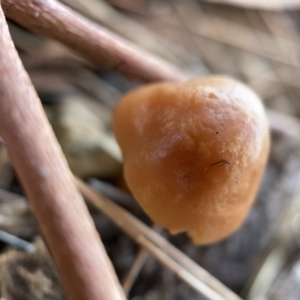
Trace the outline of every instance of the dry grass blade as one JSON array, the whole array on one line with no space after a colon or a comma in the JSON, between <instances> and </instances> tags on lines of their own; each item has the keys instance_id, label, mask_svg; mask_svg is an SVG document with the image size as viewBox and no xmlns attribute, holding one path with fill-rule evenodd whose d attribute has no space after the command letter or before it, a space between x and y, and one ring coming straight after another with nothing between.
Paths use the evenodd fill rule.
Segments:
<instances>
[{"instance_id":1,"label":"dry grass blade","mask_svg":"<svg viewBox=\"0 0 300 300\"><path fill-rule=\"evenodd\" d=\"M143 50L136 47L132 44L83 17L62 4L55 0L42 1L26 0L20 0L16 1L8 0L2 0L2 6L7 16L35 33L41 34L59 41L85 57L94 64L106 70L114 70L130 76L138 77L146 81L157 81L161 80L178 81L186 78L183 74L173 66Z\"/></svg>"},{"instance_id":2,"label":"dry grass blade","mask_svg":"<svg viewBox=\"0 0 300 300\"><path fill-rule=\"evenodd\" d=\"M169 256L159 247L158 247L144 236L139 234L136 239L137 242L148 250L162 263L166 266L172 271L180 278L184 281L197 292L202 295L206 298L210 300L222 300L227 299L222 296L205 284L191 273L190 271L184 268L178 263Z\"/></svg>"},{"instance_id":3,"label":"dry grass blade","mask_svg":"<svg viewBox=\"0 0 300 300\"><path fill-rule=\"evenodd\" d=\"M282 55L277 49L273 47L274 40L289 49L291 55L296 56L296 50L300 47L297 42L284 38L279 38L257 30L254 32L252 28L234 23L225 19L208 14L206 14L204 18L195 20L190 24L190 28L193 28L193 33L202 37L211 39L238 49L248 52L291 66L295 66L299 67L300 63L295 61L291 64L290 59ZM264 50L258 40L263 40L265 45L269 45Z\"/></svg>"},{"instance_id":4,"label":"dry grass blade","mask_svg":"<svg viewBox=\"0 0 300 300\"><path fill-rule=\"evenodd\" d=\"M290 90L288 85L285 84L285 79L284 81L283 75L278 69L278 67L281 67L279 63L275 61L271 61L270 63L272 68L272 72L277 78L278 82L282 87L289 100L291 100L294 104L295 108L299 111L299 104L297 100L294 100L293 96ZM269 45L264 43L264 39L262 39L262 36L258 34L258 26L260 19L261 14L255 13L257 12L252 12L246 11L246 14L248 19L252 25L253 29L256 34L258 39L264 50L267 51L269 47ZM289 56L286 56L286 52L282 50L282 44L274 39L270 41L274 43L272 48L277 49L277 52L288 62L292 65L293 65L293 61L291 60ZM292 51L288 51L291 52L292 54Z\"/></svg>"},{"instance_id":5,"label":"dry grass blade","mask_svg":"<svg viewBox=\"0 0 300 300\"><path fill-rule=\"evenodd\" d=\"M162 237L125 210L101 195L95 192L79 179L77 179L77 183L80 190L86 199L92 203L110 218L115 223L138 243L144 247L158 259L172 270L184 281L200 293L210 299L219 299L236 300L241 299L215 278L172 245Z\"/></svg>"},{"instance_id":6,"label":"dry grass blade","mask_svg":"<svg viewBox=\"0 0 300 300\"><path fill-rule=\"evenodd\" d=\"M286 1L278 0L270 0L266 1L256 0L207 0L205 1L224 4L235 5L247 8L252 8L270 10L277 10L281 11L287 9L294 9L300 6L300 1L298 0L284 0Z\"/></svg>"},{"instance_id":7,"label":"dry grass blade","mask_svg":"<svg viewBox=\"0 0 300 300\"><path fill-rule=\"evenodd\" d=\"M299 119L283 114L271 109L267 109L267 113L269 120L271 129L275 131L279 131L289 136L293 136L293 138L299 139L300 135L300 124Z\"/></svg>"},{"instance_id":8,"label":"dry grass blade","mask_svg":"<svg viewBox=\"0 0 300 300\"><path fill-rule=\"evenodd\" d=\"M284 180L284 188L281 189L285 192L284 197L292 197L291 204L287 209L282 220L279 220L277 231L276 239L272 248L261 265L251 285L247 294L247 298L251 298L260 295L266 296L274 281L286 263L291 257L294 250L293 242L299 235L299 222L297 222L300 212L300 175L298 154L292 157L287 164L287 169L291 168L292 170L296 166L296 183L295 178L287 176ZM297 229L295 231L295 224Z\"/></svg>"},{"instance_id":9,"label":"dry grass blade","mask_svg":"<svg viewBox=\"0 0 300 300\"><path fill-rule=\"evenodd\" d=\"M124 290L124 292L127 296L134 283L144 264L149 256L149 252L144 248L140 248L138 253L131 268L124 279L122 283L122 286Z\"/></svg>"}]
</instances>

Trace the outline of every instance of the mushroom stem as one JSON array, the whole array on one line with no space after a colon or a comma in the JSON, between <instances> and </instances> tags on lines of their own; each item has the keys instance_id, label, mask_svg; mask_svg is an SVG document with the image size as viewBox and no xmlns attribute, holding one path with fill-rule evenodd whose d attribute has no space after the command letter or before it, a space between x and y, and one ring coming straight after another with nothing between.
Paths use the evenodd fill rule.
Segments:
<instances>
[{"instance_id":1,"label":"mushroom stem","mask_svg":"<svg viewBox=\"0 0 300 300\"><path fill-rule=\"evenodd\" d=\"M92 300L105 299L109 300L125 299L106 253L83 200L77 189L73 178L45 115L38 97L20 60L11 39L2 9L0 4L0 133L5 143L12 161L28 194L31 206L59 271L69 299ZM38 3L47 3L51 1L42 1Z\"/></svg>"}]
</instances>

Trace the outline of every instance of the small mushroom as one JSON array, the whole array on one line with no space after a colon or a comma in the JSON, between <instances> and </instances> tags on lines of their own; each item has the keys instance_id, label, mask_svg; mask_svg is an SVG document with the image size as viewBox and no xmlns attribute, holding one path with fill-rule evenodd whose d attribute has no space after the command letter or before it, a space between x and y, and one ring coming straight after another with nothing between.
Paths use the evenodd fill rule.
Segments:
<instances>
[{"instance_id":1,"label":"small mushroom","mask_svg":"<svg viewBox=\"0 0 300 300\"><path fill-rule=\"evenodd\" d=\"M269 151L270 138L267 118L261 101L255 93L238 81L223 76L211 76L180 83L167 83L155 84L140 88L130 93L121 100L114 111L113 129L123 154L125 178L135 198L154 222L168 229L173 234L187 231L195 244L207 244L223 239L238 229L243 222L255 198L266 163Z\"/></svg>"}]
</instances>

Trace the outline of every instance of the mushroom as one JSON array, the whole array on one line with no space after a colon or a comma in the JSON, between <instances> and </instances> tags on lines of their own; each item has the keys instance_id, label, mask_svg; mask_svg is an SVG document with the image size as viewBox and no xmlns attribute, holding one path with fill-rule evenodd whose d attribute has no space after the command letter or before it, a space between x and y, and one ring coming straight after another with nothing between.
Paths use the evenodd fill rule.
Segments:
<instances>
[{"instance_id":1,"label":"mushroom","mask_svg":"<svg viewBox=\"0 0 300 300\"><path fill-rule=\"evenodd\" d=\"M159 83L140 88L126 95L118 104L114 112L113 129L123 154L125 178L134 196L141 206L155 223L166 228L173 234L186 231L196 244L207 244L221 240L238 229L244 221L256 195L269 153L270 138L267 118L261 101L256 94L240 82L224 76L211 76L180 83Z\"/></svg>"}]
</instances>

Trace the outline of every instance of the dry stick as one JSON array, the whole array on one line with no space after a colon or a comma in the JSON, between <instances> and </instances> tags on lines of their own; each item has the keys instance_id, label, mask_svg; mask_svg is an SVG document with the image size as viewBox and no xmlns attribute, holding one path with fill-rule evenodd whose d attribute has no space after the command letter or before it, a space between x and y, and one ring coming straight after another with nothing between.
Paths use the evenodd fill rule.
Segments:
<instances>
[{"instance_id":1,"label":"dry stick","mask_svg":"<svg viewBox=\"0 0 300 300\"><path fill-rule=\"evenodd\" d=\"M152 31L146 27L145 27L139 22L120 13L104 0L61 0L61 1L86 17L102 25L123 37L124 38L140 46L144 49L165 59L169 62L178 66L185 66L185 63L190 64L193 62L193 68L197 69L197 74L205 74L209 72L204 65L199 60L199 59L181 46L176 45L169 40L163 38L158 35L154 35Z\"/></svg>"},{"instance_id":2,"label":"dry stick","mask_svg":"<svg viewBox=\"0 0 300 300\"><path fill-rule=\"evenodd\" d=\"M119 37L85 19L81 16L62 5L55 0L42 1L26 0L2 0L3 6L8 17L37 33L39 33L57 40L70 47L97 65L105 69L113 69L128 74L134 75L149 81L165 80L172 81L176 81L185 78L185 75L172 67L167 63L140 49ZM197 32L196 34L251 52L278 61L289 64L284 58L265 53L258 49L253 49L242 45L231 40L224 39L225 35L221 35L215 36L215 34L206 30L205 32ZM216 23L222 28L232 23L214 18ZM248 29L245 33L250 34Z\"/></svg>"},{"instance_id":3,"label":"dry stick","mask_svg":"<svg viewBox=\"0 0 300 300\"><path fill-rule=\"evenodd\" d=\"M38 97L20 60L12 42L2 10L0 5L0 133L4 140L12 161L19 175L29 197L31 205L43 234L60 272L69 299L75 300L126 299L121 293L121 289L116 281L116 277L85 204L75 185L74 179L69 169L45 115Z\"/></svg>"},{"instance_id":4,"label":"dry stick","mask_svg":"<svg viewBox=\"0 0 300 300\"><path fill-rule=\"evenodd\" d=\"M222 297L222 299L233 300L240 300L240 298L215 278L163 238L158 234L129 213L103 196L94 191L78 178L77 183L80 190L86 199L98 208L104 213L117 225L138 243L144 247L177 274L181 278L200 293L207 296L210 299L218 299L216 298L211 298L212 293L214 293L216 297Z\"/></svg>"},{"instance_id":5,"label":"dry stick","mask_svg":"<svg viewBox=\"0 0 300 300\"><path fill-rule=\"evenodd\" d=\"M126 75L135 76L148 81L158 81L162 80L177 81L184 79L184 77L179 70L162 60L139 48L127 41L85 18L62 4L55 0L40 1L32 0L2 0L2 5L6 16L12 19L26 28L36 33L52 38L61 42L77 52L99 67L105 70L114 70L122 73Z\"/></svg>"},{"instance_id":6,"label":"dry stick","mask_svg":"<svg viewBox=\"0 0 300 300\"><path fill-rule=\"evenodd\" d=\"M157 37L148 29L139 23L121 13L116 10L104 0L62 0L62 2L76 11L88 18L112 30L112 31L142 47L152 53L154 53L175 64L179 65L180 61L173 54L171 49L166 44L166 40Z\"/></svg>"}]
</instances>

